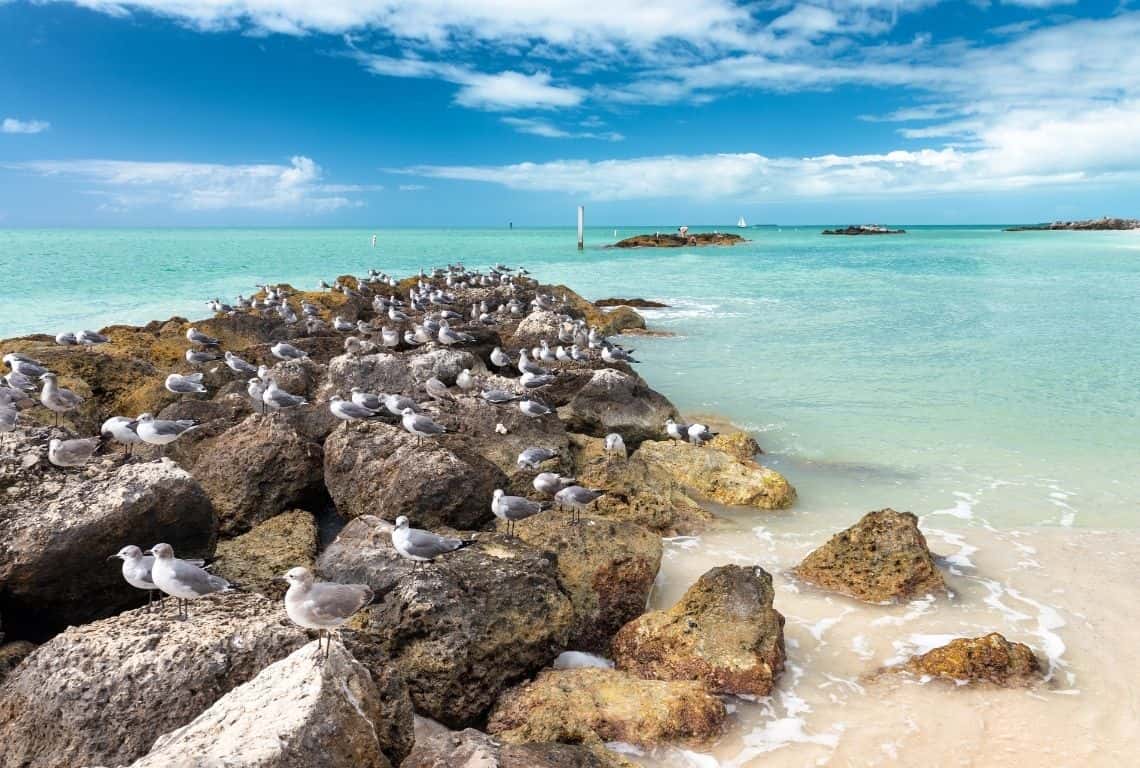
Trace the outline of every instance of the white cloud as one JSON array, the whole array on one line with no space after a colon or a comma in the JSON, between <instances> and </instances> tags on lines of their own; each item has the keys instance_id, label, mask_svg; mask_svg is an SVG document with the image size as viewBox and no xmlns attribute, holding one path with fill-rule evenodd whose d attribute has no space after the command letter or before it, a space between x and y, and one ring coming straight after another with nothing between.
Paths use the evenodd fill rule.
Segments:
<instances>
[{"instance_id":1,"label":"white cloud","mask_svg":"<svg viewBox=\"0 0 1140 768\"><path fill-rule=\"evenodd\" d=\"M295 155L288 164L226 164L105 160L34 161L5 166L46 176L64 176L95 185L91 192L108 199L101 207L105 210L123 210L147 206L165 206L183 210L204 211L227 209L252 209L270 211L296 211L320 213L360 204L344 194L380 189L373 185L334 185L321 183L322 170L312 159Z\"/></svg>"},{"instance_id":2,"label":"white cloud","mask_svg":"<svg viewBox=\"0 0 1140 768\"><path fill-rule=\"evenodd\" d=\"M545 120L534 118L503 117L501 122L513 128L518 132L547 138L562 139L589 139L602 140L614 142L623 140L625 136L615 131L585 130L581 131L564 129ZM599 125L595 120L584 120L581 125L593 129Z\"/></svg>"},{"instance_id":3,"label":"white cloud","mask_svg":"<svg viewBox=\"0 0 1140 768\"><path fill-rule=\"evenodd\" d=\"M428 189L427 185L417 184L403 184L398 187L399 191L408 192L424 191Z\"/></svg>"},{"instance_id":4,"label":"white cloud","mask_svg":"<svg viewBox=\"0 0 1140 768\"><path fill-rule=\"evenodd\" d=\"M50 128L50 123L45 121L35 120L22 120L10 117L6 117L0 124L0 132L8 134L37 134L45 131Z\"/></svg>"}]
</instances>

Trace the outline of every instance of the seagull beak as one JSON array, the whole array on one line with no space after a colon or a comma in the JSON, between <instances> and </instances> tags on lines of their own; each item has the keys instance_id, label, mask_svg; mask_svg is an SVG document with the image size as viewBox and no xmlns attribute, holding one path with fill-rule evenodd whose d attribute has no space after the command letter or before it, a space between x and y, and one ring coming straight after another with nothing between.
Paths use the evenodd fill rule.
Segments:
<instances>
[{"instance_id":1,"label":"seagull beak","mask_svg":"<svg viewBox=\"0 0 1140 768\"><path fill-rule=\"evenodd\" d=\"M111 560L116 559L120 556L117 554L115 554L108 557L107 560Z\"/></svg>"},{"instance_id":2,"label":"seagull beak","mask_svg":"<svg viewBox=\"0 0 1140 768\"><path fill-rule=\"evenodd\" d=\"M144 555L153 555L153 551L149 549L148 549L143 552Z\"/></svg>"}]
</instances>

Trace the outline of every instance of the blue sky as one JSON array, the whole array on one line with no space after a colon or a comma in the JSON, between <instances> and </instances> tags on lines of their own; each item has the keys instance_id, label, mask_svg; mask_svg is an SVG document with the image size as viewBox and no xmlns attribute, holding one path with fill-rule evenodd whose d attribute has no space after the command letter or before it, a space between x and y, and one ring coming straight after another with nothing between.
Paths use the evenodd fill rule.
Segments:
<instances>
[{"instance_id":1,"label":"blue sky","mask_svg":"<svg viewBox=\"0 0 1140 768\"><path fill-rule=\"evenodd\" d=\"M755 223L888 222L931 223L1008 222L1140 213L1140 7L1128 2L849 0L735 3L730 0L408 0L47 0L0 0L0 226L327 225L572 225L575 205L585 203L590 224L732 223L741 213Z\"/></svg>"}]
</instances>

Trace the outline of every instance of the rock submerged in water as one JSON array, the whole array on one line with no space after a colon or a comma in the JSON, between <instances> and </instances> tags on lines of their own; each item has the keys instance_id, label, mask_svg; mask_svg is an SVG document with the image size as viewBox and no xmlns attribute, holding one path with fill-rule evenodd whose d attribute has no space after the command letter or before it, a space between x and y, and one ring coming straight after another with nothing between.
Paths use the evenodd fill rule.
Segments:
<instances>
[{"instance_id":1,"label":"rock submerged in water","mask_svg":"<svg viewBox=\"0 0 1140 768\"><path fill-rule=\"evenodd\" d=\"M170 766L211 765L256 766L267 768L299 768L318 765L330 768L391 768L392 745L383 743L376 725L383 725L381 694L369 674L338 642L332 642L327 659L321 660L315 641L263 669L256 677L227 693L190 723L159 738L148 755L133 763L131 768L166 768ZM410 715L402 725L410 738L412 723Z\"/></svg>"},{"instance_id":2,"label":"rock submerged in water","mask_svg":"<svg viewBox=\"0 0 1140 768\"><path fill-rule=\"evenodd\" d=\"M793 571L796 576L817 586L870 602L902 601L930 593L944 593L947 589L941 573L936 567L923 535L918 528L916 515L908 512L901 513L889 508L868 513L856 524L832 537L828 542L808 555Z\"/></svg>"},{"instance_id":3,"label":"rock submerged in water","mask_svg":"<svg viewBox=\"0 0 1140 768\"><path fill-rule=\"evenodd\" d=\"M613 640L613 657L617 668L648 679L701 681L714 692L724 694L769 695L786 658L783 635L784 617L773 608L774 594L771 575L759 567L729 565L712 569L703 575L672 609L647 613L624 626Z\"/></svg>"},{"instance_id":4,"label":"rock submerged in water","mask_svg":"<svg viewBox=\"0 0 1140 768\"><path fill-rule=\"evenodd\" d=\"M1040 662L1032 650L1027 645L1009 641L999 633L991 633L984 636L973 638L959 638L919 656L915 656L897 670L944 679L974 683L990 683L1001 686L1029 685L1042 680Z\"/></svg>"},{"instance_id":5,"label":"rock submerged in water","mask_svg":"<svg viewBox=\"0 0 1140 768\"><path fill-rule=\"evenodd\" d=\"M281 606L257 595L232 593L208 597L191 603L191 620L177 620L171 606L150 612L140 608L80 627L73 627L49 640L19 665L0 689L0 768L24 768L32 766L122 765L146 755L157 737L189 723L221 697L307 642L305 632L289 623Z\"/></svg>"},{"instance_id":6,"label":"rock submerged in water","mask_svg":"<svg viewBox=\"0 0 1140 768\"><path fill-rule=\"evenodd\" d=\"M488 722L488 732L509 743L554 742L593 744L617 741L648 747L678 741L694 744L705 743L720 734L727 714L724 703L698 682L646 680L615 670L590 668L544 671L534 680L511 690L502 696Z\"/></svg>"},{"instance_id":7,"label":"rock submerged in water","mask_svg":"<svg viewBox=\"0 0 1140 768\"><path fill-rule=\"evenodd\" d=\"M603 748L572 744L547 743L537 744L502 744L485 733L470 728L459 732L445 732L417 742L411 753L400 768L636 768L633 763Z\"/></svg>"}]
</instances>

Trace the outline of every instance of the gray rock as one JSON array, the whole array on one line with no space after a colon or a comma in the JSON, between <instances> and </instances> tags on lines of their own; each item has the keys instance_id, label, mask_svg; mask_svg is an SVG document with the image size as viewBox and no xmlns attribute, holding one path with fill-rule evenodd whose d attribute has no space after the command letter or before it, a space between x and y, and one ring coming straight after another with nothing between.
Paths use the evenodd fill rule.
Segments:
<instances>
[{"instance_id":1,"label":"gray rock","mask_svg":"<svg viewBox=\"0 0 1140 768\"><path fill-rule=\"evenodd\" d=\"M472 728L457 732L444 732L419 741L401 768L622 768L633 765L616 754L599 747L555 743L533 744L501 744L486 734Z\"/></svg>"},{"instance_id":2,"label":"gray rock","mask_svg":"<svg viewBox=\"0 0 1140 768\"><path fill-rule=\"evenodd\" d=\"M634 445L649 439L660 439L666 419L677 416L676 408L667 398L649 387L639 377L613 369L602 369L594 372L589 382L577 392L566 406L560 410L560 416L566 421L568 430L598 436L614 432L621 434L627 444Z\"/></svg>"},{"instance_id":3,"label":"gray rock","mask_svg":"<svg viewBox=\"0 0 1140 768\"><path fill-rule=\"evenodd\" d=\"M414 383L407 364L404 359L394 354L378 353L358 356L342 355L334 358L329 362L327 379L321 391L325 397L338 393L347 398L350 390L354 387L360 387L369 392L401 393L411 388Z\"/></svg>"}]
</instances>

